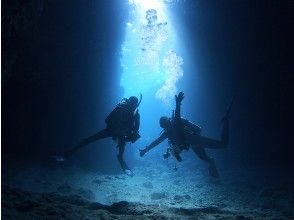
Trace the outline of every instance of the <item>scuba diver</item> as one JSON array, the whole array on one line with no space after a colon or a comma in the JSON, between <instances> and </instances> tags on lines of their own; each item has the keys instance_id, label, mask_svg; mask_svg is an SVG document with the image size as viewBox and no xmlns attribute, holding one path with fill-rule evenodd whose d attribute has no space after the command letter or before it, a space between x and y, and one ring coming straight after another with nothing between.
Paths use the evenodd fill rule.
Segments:
<instances>
[{"instance_id":1,"label":"scuba diver","mask_svg":"<svg viewBox=\"0 0 294 220\"><path fill-rule=\"evenodd\" d=\"M87 145L95 141L109 137L110 137L117 142L117 147L119 151L117 157L123 171L128 175L132 176L133 174L125 162L123 158L123 154L125 149L126 142L134 143L141 137L139 133L140 121L140 117L138 108L142 100L142 95L140 95L140 102L137 97L133 96L129 98L124 98L113 110L105 119L106 127L95 134L83 140L79 143L72 149L61 156L53 156L56 161L63 161L67 159L71 156L78 150Z\"/></svg>"},{"instance_id":2,"label":"scuba diver","mask_svg":"<svg viewBox=\"0 0 294 220\"><path fill-rule=\"evenodd\" d=\"M160 126L163 130L160 136L149 145L140 151L140 156L143 157L150 150L158 145L166 139L168 139L169 146L167 151L164 155L165 159L169 157L171 153L180 163L182 160L180 154L183 150L187 150L191 147L194 152L199 158L208 163L209 167L209 173L211 176L216 178L219 177L218 171L214 163L214 159L208 156L205 150L205 148L217 149L226 148L228 144L229 134L229 114L232 104L232 102L230 106L222 120L223 125L221 137L221 140L217 140L202 136L201 133L201 128L193 123L181 117L181 103L184 98L184 93L180 92L179 94L175 96L176 104L176 108L171 118L169 118L164 116L159 119Z\"/></svg>"}]
</instances>

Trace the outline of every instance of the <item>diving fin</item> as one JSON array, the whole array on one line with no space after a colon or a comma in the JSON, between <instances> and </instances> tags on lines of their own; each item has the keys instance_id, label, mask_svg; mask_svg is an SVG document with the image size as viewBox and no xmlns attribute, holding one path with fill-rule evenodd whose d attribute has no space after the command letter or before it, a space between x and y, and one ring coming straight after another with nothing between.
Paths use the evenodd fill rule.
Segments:
<instances>
[{"instance_id":1,"label":"diving fin","mask_svg":"<svg viewBox=\"0 0 294 220\"><path fill-rule=\"evenodd\" d=\"M210 162L209 168L209 172L210 176L215 177L213 178L218 178L219 176L218 170L217 169L213 160Z\"/></svg>"},{"instance_id":2,"label":"diving fin","mask_svg":"<svg viewBox=\"0 0 294 220\"><path fill-rule=\"evenodd\" d=\"M126 169L124 170L125 174L127 174L129 176L133 177L134 175L132 171L128 169Z\"/></svg>"},{"instance_id":3,"label":"diving fin","mask_svg":"<svg viewBox=\"0 0 294 220\"><path fill-rule=\"evenodd\" d=\"M68 159L64 156L60 155L52 155L50 158L57 162L63 162Z\"/></svg>"}]
</instances>

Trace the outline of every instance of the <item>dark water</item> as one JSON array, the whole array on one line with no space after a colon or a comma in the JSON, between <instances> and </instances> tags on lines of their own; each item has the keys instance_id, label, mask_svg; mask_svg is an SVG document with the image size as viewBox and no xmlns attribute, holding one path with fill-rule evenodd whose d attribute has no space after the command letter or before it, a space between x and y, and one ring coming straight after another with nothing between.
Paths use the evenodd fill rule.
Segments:
<instances>
[{"instance_id":1,"label":"dark water","mask_svg":"<svg viewBox=\"0 0 294 220\"><path fill-rule=\"evenodd\" d=\"M30 197L31 193L45 193L45 197L51 198L49 193L56 192L54 199L66 203L59 196L74 196L108 205L122 201L137 202L143 205L156 205L145 208L156 216L156 210L166 206L165 216L175 215L178 219L191 218L234 218L238 216L265 219L276 218L293 219L293 163L292 134L291 83L293 79L291 21L293 17L293 3L285 1L182 1L168 5L179 39L186 49L182 51L184 76L178 82L178 89L186 92L182 107L183 116L200 125L204 135L215 138L219 137L221 129L220 121L232 97L236 96L230 120L230 142L227 149L206 151L215 159L221 177L217 180L209 176L206 164L196 157L191 150L182 154L183 162L177 164L172 157L165 161L162 156L166 152L167 142L161 145L141 159L138 152L160 133L158 118L160 106L153 104L151 99L143 99L148 105L142 105L144 114L141 120L152 124L141 128L142 138L134 144L126 146L125 159L134 173L134 177L128 177L121 170L116 158L117 150L113 141L109 138L94 143L76 153L71 159L63 163L57 163L49 159L50 155L68 150L82 139L105 127L104 119L123 96L125 90L120 86L121 70L121 46L125 39L125 25L128 21L129 7L127 1L31 1L2 1L2 193L4 217L12 219L27 219L23 216L39 211L48 217L47 203ZM77 214L60 213L54 205L51 217L77 219L83 218ZM171 208L202 209L179 214ZM165 107L165 115L175 107ZM128 214L114 211L109 211L114 215ZM8 201L14 197L19 205ZM42 206L31 205L39 201ZM80 206L82 214L85 206ZM93 213L87 218L95 218ZM178 169L174 171L175 163Z\"/></svg>"}]
</instances>

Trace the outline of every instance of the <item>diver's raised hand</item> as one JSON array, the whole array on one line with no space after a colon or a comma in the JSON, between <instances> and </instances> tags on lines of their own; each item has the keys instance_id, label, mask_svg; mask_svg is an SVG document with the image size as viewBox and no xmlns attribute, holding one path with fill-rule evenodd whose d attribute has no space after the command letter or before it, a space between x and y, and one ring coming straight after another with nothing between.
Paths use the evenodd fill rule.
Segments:
<instances>
[{"instance_id":1,"label":"diver's raised hand","mask_svg":"<svg viewBox=\"0 0 294 220\"><path fill-rule=\"evenodd\" d=\"M143 157L146 153L147 152L146 148L144 149L140 149L140 157Z\"/></svg>"},{"instance_id":2,"label":"diver's raised hand","mask_svg":"<svg viewBox=\"0 0 294 220\"><path fill-rule=\"evenodd\" d=\"M185 93L181 92L177 95L175 95L175 99L177 103L180 103L184 98L184 94Z\"/></svg>"}]
</instances>

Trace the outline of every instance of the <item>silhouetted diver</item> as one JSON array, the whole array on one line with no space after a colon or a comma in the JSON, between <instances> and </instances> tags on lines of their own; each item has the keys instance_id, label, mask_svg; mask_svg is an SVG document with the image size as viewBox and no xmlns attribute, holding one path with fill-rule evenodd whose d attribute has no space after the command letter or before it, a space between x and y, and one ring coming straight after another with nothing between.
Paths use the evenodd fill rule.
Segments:
<instances>
[{"instance_id":1,"label":"silhouetted diver","mask_svg":"<svg viewBox=\"0 0 294 220\"><path fill-rule=\"evenodd\" d=\"M210 175L214 177L218 177L219 175L213 159L208 156L204 148L210 148L215 149L226 148L228 144L229 134L229 113L231 108L231 104L224 117L222 120L223 125L221 137L221 140L217 140L202 136L200 127L185 119L181 117L181 103L184 97L184 93L180 92L179 94L175 96L176 104L175 115L174 113L171 119L165 116L161 117L159 121L161 128L163 128L163 131L160 136L144 149L140 151L140 157L144 156L147 152L158 145L167 138L170 146L166 154L164 154L164 158L168 158L171 152L179 162L183 160L180 155L183 149L188 150L190 146L194 152L199 158L203 160L209 164L209 171Z\"/></svg>"},{"instance_id":2,"label":"silhouetted diver","mask_svg":"<svg viewBox=\"0 0 294 220\"><path fill-rule=\"evenodd\" d=\"M83 147L95 141L108 137L112 137L112 139L117 141L117 146L119 150L117 157L120 164L124 172L129 175L133 175L132 171L128 167L123 158L123 154L125 149L126 142L130 142L134 143L136 141L140 138L139 130L140 124L140 116L138 108L140 104L142 99L142 95L140 95L140 102L137 97L133 96L129 98L124 98L113 110L107 117L105 120L106 128L105 128L93 135L83 140L71 150L60 156L54 156L55 161L63 161L67 159L71 156L78 150Z\"/></svg>"}]
</instances>

